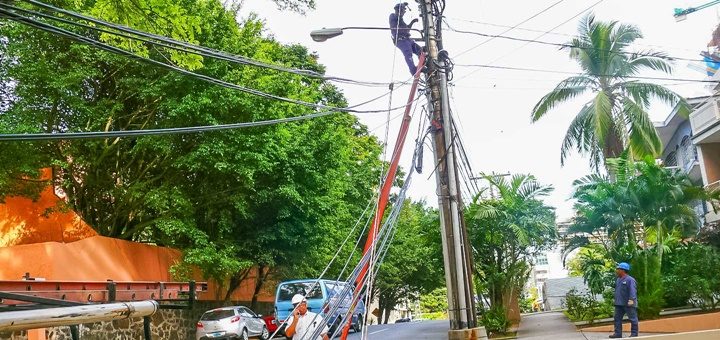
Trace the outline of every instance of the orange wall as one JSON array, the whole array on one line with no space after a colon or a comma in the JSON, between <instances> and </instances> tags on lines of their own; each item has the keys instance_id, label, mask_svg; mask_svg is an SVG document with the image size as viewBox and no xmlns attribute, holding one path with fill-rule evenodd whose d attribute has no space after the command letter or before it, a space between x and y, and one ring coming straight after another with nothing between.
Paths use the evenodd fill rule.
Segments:
<instances>
[{"instance_id":1,"label":"orange wall","mask_svg":"<svg viewBox=\"0 0 720 340\"><path fill-rule=\"evenodd\" d=\"M720 154L720 143L707 143L705 144L700 144L700 149L702 153L703 157L703 161L707 178L708 183L705 184L710 184L720 180L720 157L718 157Z\"/></svg>"},{"instance_id":2,"label":"orange wall","mask_svg":"<svg viewBox=\"0 0 720 340\"><path fill-rule=\"evenodd\" d=\"M100 236L72 210L52 212L48 214L49 208L57 210L65 203L55 194L53 186L48 185L37 201L22 197L6 197L4 203L0 205L0 280L19 280L25 273L50 280L103 281L110 279L117 281L174 281L168 270L181 259L181 252L177 250L105 237ZM257 274L255 270L231 295L231 301L249 301L252 297ZM219 285L210 281L207 293L200 295L201 299L213 300L224 297L226 291ZM259 301L274 301L274 284L268 283L259 296ZM43 169L41 179L50 182L51 169ZM204 281L199 274L195 276L198 281Z\"/></svg>"},{"instance_id":3,"label":"orange wall","mask_svg":"<svg viewBox=\"0 0 720 340\"><path fill-rule=\"evenodd\" d=\"M49 185L41 194L37 201L22 197L6 197L4 203L0 205L0 247L53 241L58 242L71 242L98 234L88 225L72 210L48 213L49 209L55 208L56 210L63 206L62 200L55 195L53 187ZM50 169L44 169L41 180L50 180Z\"/></svg>"},{"instance_id":4,"label":"orange wall","mask_svg":"<svg viewBox=\"0 0 720 340\"><path fill-rule=\"evenodd\" d=\"M174 249L138 243L100 236L94 236L70 243L48 242L20 245L9 247L0 247L0 280L19 280L25 273L50 280L85 281L104 281L110 279L116 281L175 281L168 270L181 259L181 252ZM232 301L250 301L254 290L256 273L252 273L231 296ZM207 292L198 296L203 300L214 300L224 298L225 291L214 282L209 282ZM274 301L274 283L268 283L259 297L259 301ZM205 281L200 275L196 275L196 281Z\"/></svg>"},{"instance_id":5,"label":"orange wall","mask_svg":"<svg viewBox=\"0 0 720 340\"><path fill-rule=\"evenodd\" d=\"M27 272L33 277L42 277L49 280L68 280L103 281L109 279L117 281L172 281L168 270L180 257L180 252L173 249L154 246L99 236L95 236L78 241L69 243L49 242L31 244L0 248L0 280L18 280Z\"/></svg>"}]
</instances>

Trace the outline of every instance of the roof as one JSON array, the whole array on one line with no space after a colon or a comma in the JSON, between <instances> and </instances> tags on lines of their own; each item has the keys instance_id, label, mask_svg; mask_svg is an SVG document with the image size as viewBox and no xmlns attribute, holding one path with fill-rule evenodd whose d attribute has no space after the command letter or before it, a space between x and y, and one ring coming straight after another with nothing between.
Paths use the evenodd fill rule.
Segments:
<instances>
[{"instance_id":1,"label":"roof","mask_svg":"<svg viewBox=\"0 0 720 340\"><path fill-rule=\"evenodd\" d=\"M582 277L566 277L568 278L553 279L549 279L545 281L545 291L546 297L564 297L568 292L574 288L580 293L584 293L588 291L588 289Z\"/></svg>"},{"instance_id":2,"label":"roof","mask_svg":"<svg viewBox=\"0 0 720 340\"><path fill-rule=\"evenodd\" d=\"M666 119L662 122L655 122L653 123L662 143L663 147L669 142L680 125L689 118L678 114L678 105L675 105ZM695 109L696 106L705 102L710 96L704 96L700 97L686 98L692 109Z\"/></svg>"},{"instance_id":3,"label":"roof","mask_svg":"<svg viewBox=\"0 0 720 340\"><path fill-rule=\"evenodd\" d=\"M314 281L330 283L335 283L335 282L348 284L347 283L346 281L340 281L324 279L309 278L307 279L301 279L285 281L284 281L279 284L298 283L312 282Z\"/></svg>"}]
</instances>

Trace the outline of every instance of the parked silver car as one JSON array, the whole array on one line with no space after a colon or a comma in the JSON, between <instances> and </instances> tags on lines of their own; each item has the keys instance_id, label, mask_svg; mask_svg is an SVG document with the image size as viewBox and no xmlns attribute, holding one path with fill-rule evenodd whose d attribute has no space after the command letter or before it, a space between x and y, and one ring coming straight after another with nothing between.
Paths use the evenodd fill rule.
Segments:
<instances>
[{"instance_id":1,"label":"parked silver car","mask_svg":"<svg viewBox=\"0 0 720 340\"><path fill-rule=\"evenodd\" d=\"M261 340L269 339L269 333L265 323L261 316L256 314L248 308L243 306L234 306L215 309L205 312L197 323L196 340L225 339L240 339L245 340L249 338L259 336Z\"/></svg>"}]
</instances>

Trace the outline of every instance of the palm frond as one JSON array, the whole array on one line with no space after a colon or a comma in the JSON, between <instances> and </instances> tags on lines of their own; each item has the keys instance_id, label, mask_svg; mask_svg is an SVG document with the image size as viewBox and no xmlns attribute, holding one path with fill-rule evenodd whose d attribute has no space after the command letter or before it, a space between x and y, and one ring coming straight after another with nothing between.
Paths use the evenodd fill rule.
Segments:
<instances>
[{"instance_id":1,"label":"palm frond","mask_svg":"<svg viewBox=\"0 0 720 340\"><path fill-rule=\"evenodd\" d=\"M622 102L623 107L623 111L627 119L627 124L629 127L629 135L628 146L631 152L634 157L643 157L647 155L657 156L662 150L662 144L653 123L644 108L626 96Z\"/></svg>"},{"instance_id":2,"label":"palm frond","mask_svg":"<svg viewBox=\"0 0 720 340\"><path fill-rule=\"evenodd\" d=\"M563 102L567 101L580 95L590 90L592 86L596 86L597 82L592 78L585 76L573 76L562 81L550 92L541 98L532 110L532 121L536 122L548 112L555 107Z\"/></svg>"}]
</instances>

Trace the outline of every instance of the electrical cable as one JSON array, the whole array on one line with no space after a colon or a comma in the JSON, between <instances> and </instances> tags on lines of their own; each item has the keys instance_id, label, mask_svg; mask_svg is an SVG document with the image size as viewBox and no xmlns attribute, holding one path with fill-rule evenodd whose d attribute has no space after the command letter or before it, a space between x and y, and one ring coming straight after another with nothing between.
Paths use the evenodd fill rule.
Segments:
<instances>
[{"instance_id":1,"label":"electrical cable","mask_svg":"<svg viewBox=\"0 0 720 340\"><path fill-rule=\"evenodd\" d=\"M177 40L167 37L138 30L92 17L37 1L31 0L20 0L54 13L58 13L98 25L100 26L89 25L27 9L0 3L0 6L54 20L84 28L156 45L179 51L241 64L254 66L324 80L366 86L387 86L391 83L386 83L354 80L347 78L325 75L313 70L301 69L272 64L210 48ZM118 31L104 29L98 26L108 27Z\"/></svg>"},{"instance_id":2,"label":"electrical cable","mask_svg":"<svg viewBox=\"0 0 720 340\"><path fill-rule=\"evenodd\" d=\"M373 195L353 227L348 234L344 241L343 241L333 257L326 266L322 272L309 288L309 291L312 291L332 265L337 258L347 242L351 236L352 236L360 222L368 211L372 204L375 200L375 195ZM288 320L284 320L282 324L278 325L278 329L268 338L271 339L276 335L278 331ZM350 252L350 259L353 253L355 249ZM361 237L363 232L361 230L360 237ZM290 314L294 313L294 308L293 310ZM365 228L367 227L368 223L366 223ZM356 245L357 248L357 242Z\"/></svg>"},{"instance_id":3,"label":"electrical cable","mask_svg":"<svg viewBox=\"0 0 720 340\"><path fill-rule=\"evenodd\" d=\"M662 77L644 76L621 76L604 74L600 74L577 72L563 71L532 68L518 67L496 65L484 64L456 64L456 66L463 67L468 67L485 68L507 70L531 72L562 74L575 75L587 75L599 77L608 77L619 78L634 79L657 80L683 82L710 83L713 84L720 82L720 81L716 80L695 79L683 78Z\"/></svg>"},{"instance_id":4,"label":"electrical cable","mask_svg":"<svg viewBox=\"0 0 720 340\"><path fill-rule=\"evenodd\" d=\"M217 85L265 98L318 109L332 110L344 112L361 113L377 113L386 112L386 110L356 110L351 107L343 108L337 108L325 105L312 103L271 94L254 89L242 86L187 70L149 58L139 56L128 51L94 40L63 29L55 26L44 23L33 19L21 16L6 10L0 9L0 13L9 16L11 20L17 21L36 28L63 36L70 39L93 46L102 50L124 56L134 60L138 60L164 68ZM404 108L404 105L397 108L398 109Z\"/></svg>"},{"instance_id":5,"label":"electrical cable","mask_svg":"<svg viewBox=\"0 0 720 340\"><path fill-rule=\"evenodd\" d=\"M489 26L493 27L504 28L509 28L512 26L494 23L479 21L464 19L463 18L449 17L445 16L444 18L453 21L457 21ZM695 53L698 51L693 49L685 48L674 46L670 46L654 44L634 43L635 45L648 47L653 48L660 48L665 50L667 49L681 51L686 51ZM581 36L573 34L564 33L556 32L548 32L547 34L566 37L573 38L581 38ZM537 29L531 29L527 28L515 27L514 30L521 31L531 32L536 33L545 33L547 32Z\"/></svg>"},{"instance_id":6,"label":"electrical cable","mask_svg":"<svg viewBox=\"0 0 720 340\"><path fill-rule=\"evenodd\" d=\"M515 29L521 25L548 11L549 10L563 2L565 0L560 0L556 2L538 12L516 24L499 34L505 34ZM455 55L456 58L461 56L489 42L496 38L490 38L478 44L471 47Z\"/></svg>"},{"instance_id":7,"label":"electrical cable","mask_svg":"<svg viewBox=\"0 0 720 340\"><path fill-rule=\"evenodd\" d=\"M578 46L568 43L556 43L533 39L528 39L502 35L495 35L472 31L459 30L452 27L445 21L446 26L452 31L457 33L497 38L530 43L534 43L564 48L574 48L578 49L623 54L632 56L651 57L668 60L670 61L679 60L695 62L704 62L704 59L696 59L672 56L660 54L657 55L640 52L615 51L607 49L603 49L594 47L584 47Z\"/></svg>"},{"instance_id":8,"label":"electrical cable","mask_svg":"<svg viewBox=\"0 0 720 340\"><path fill-rule=\"evenodd\" d=\"M539 39L567 23L598 5L605 0L598 0L598 1L589 6L568 19L539 35L532 40L535 40ZM526 42L526 43L497 58L494 59L487 64L493 64L498 61L512 54L530 44L530 42ZM455 82L458 82L466 78L479 71L479 69L473 71L462 77ZM501 35L506 33L504 31Z\"/></svg>"}]
</instances>

